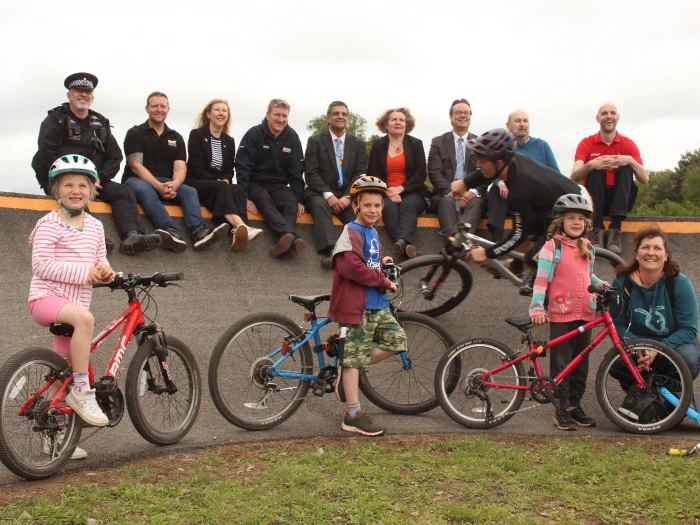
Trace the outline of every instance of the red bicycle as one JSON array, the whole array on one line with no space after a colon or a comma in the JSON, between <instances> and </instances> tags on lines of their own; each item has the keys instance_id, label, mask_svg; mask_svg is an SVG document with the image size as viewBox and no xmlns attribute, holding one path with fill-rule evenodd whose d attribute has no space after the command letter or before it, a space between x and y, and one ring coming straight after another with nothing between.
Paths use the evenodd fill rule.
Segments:
<instances>
[{"instance_id":1,"label":"red bicycle","mask_svg":"<svg viewBox=\"0 0 700 525\"><path fill-rule=\"evenodd\" d=\"M154 300L150 292L154 286L166 287L183 278L183 274L156 274L149 276L117 274L111 282L94 286L126 291L129 305L91 341L91 353L120 328L124 326L104 376L96 381L90 366L90 385L95 389L98 403L109 419L109 427L116 426L123 417L125 400L116 377L129 343L135 336L139 345L128 367L125 387L127 408L135 428L143 438L156 445L170 445L178 442L188 433L197 418L201 397L201 380L198 366L190 349L178 339L166 336L161 326L155 323L155 316L146 323L145 311ZM55 352L42 348L28 348L11 357L0 370L0 459L13 473L30 480L47 478L57 472L71 456L79 441L85 423L64 401L73 377L71 365ZM51 333L71 337L73 326L58 324L50 327Z\"/></svg>"},{"instance_id":2,"label":"red bicycle","mask_svg":"<svg viewBox=\"0 0 700 525\"><path fill-rule=\"evenodd\" d=\"M464 341L453 346L437 366L435 387L440 404L446 413L456 422L469 428L491 428L506 422L519 410L528 391L535 402L543 404L555 403L557 386L608 336L614 345L600 363L595 382L597 399L606 416L619 427L630 432L651 434L672 428L683 419L692 399L693 384L687 364L672 348L655 341L641 339L628 341L620 338L608 309L610 304L619 300L621 292L609 287L599 290L590 287L588 291L598 293L598 316L583 326L553 340L537 342L533 340L531 319L509 318L505 321L524 333L523 342L527 343L522 350L514 352L500 342L481 338ZM576 356L555 378L544 376L539 360L546 350L557 351L555 346L601 324L605 326L581 354ZM637 359L653 351L656 356L650 371L642 373L637 369ZM670 391L677 399L676 406L667 401L663 395ZM531 373L526 375L523 364L526 360L531 362Z\"/></svg>"}]
</instances>

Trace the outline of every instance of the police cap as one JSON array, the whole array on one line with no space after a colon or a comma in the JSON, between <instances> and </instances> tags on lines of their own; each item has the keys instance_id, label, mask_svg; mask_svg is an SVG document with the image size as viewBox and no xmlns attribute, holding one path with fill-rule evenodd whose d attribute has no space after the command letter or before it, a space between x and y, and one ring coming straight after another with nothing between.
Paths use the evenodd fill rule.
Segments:
<instances>
[{"instance_id":1,"label":"police cap","mask_svg":"<svg viewBox=\"0 0 700 525\"><path fill-rule=\"evenodd\" d=\"M88 91L92 91L98 85L98 80L96 76L85 72L81 72L79 73L75 73L67 77L64 82L64 86L68 89L76 89Z\"/></svg>"}]
</instances>

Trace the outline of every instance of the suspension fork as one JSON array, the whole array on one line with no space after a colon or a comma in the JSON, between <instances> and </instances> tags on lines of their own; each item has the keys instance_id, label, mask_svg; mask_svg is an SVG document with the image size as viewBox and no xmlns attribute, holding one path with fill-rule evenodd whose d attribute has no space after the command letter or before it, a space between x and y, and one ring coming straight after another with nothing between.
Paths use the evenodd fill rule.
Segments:
<instances>
[{"instance_id":1,"label":"suspension fork","mask_svg":"<svg viewBox=\"0 0 700 525\"><path fill-rule=\"evenodd\" d=\"M167 355L167 341L164 331L159 327L151 337L154 343L154 353L158 361L162 376L165 384L165 388L156 388L154 374L151 368L150 363L148 360L144 369L147 373L148 377L148 389L158 394L164 393L173 394L179 390L172 379L169 369L169 365Z\"/></svg>"}]
</instances>

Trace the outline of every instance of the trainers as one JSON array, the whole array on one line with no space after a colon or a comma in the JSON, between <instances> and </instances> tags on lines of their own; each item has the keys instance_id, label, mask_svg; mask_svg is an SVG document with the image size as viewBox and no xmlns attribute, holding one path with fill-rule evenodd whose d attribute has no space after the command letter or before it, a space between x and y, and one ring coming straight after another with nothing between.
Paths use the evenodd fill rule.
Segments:
<instances>
[{"instance_id":1,"label":"trainers","mask_svg":"<svg viewBox=\"0 0 700 525\"><path fill-rule=\"evenodd\" d=\"M337 370L337 376L334 385L334 391L336 398L340 401L344 403L346 402L346 398L343 385L342 376L342 371L343 367L338 365Z\"/></svg>"},{"instance_id":2,"label":"trainers","mask_svg":"<svg viewBox=\"0 0 700 525\"><path fill-rule=\"evenodd\" d=\"M348 414L346 409L344 412L344 419L341 426L342 430L367 436L377 436L384 433L384 429L380 428L378 424L369 416L360 411L359 411L353 419Z\"/></svg>"},{"instance_id":3,"label":"trainers","mask_svg":"<svg viewBox=\"0 0 700 525\"><path fill-rule=\"evenodd\" d=\"M168 249L174 252L181 252L187 249L187 245L181 238L179 232L172 230L168 230L157 229L153 232L161 237L161 241L160 248Z\"/></svg>"},{"instance_id":4,"label":"trainers","mask_svg":"<svg viewBox=\"0 0 700 525\"><path fill-rule=\"evenodd\" d=\"M291 247L295 239L294 233L288 233L279 238L277 244L270 249L270 255L275 258L284 253L288 251Z\"/></svg>"},{"instance_id":5,"label":"trainers","mask_svg":"<svg viewBox=\"0 0 700 525\"><path fill-rule=\"evenodd\" d=\"M152 250L160 246L162 239L160 235L156 234L142 234L135 230L128 231L122 240L119 250L122 253L126 255L134 255Z\"/></svg>"},{"instance_id":6,"label":"trainers","mask_svg":"<svg viewBox=\"0 0 700 525\"><path fill-rule=\"evenodd\" d=\"M331 269L332 265L332 256L328 255L330 256L324 257L321 261L321 267L325 269Z\"/></svg>"},{"instance_id":7,"label":"trainers","mask_svg":"<svg viewBox=\"0 0 700 525\"><path fill-rule=\"evenodd\" d=\"M589 233L588 237L594 248L604 248L604 242L605 232L603 229L593 228Z\"/></svg>"},{"instance_id":8,"label":"trainers","mask_svg":"<svg viewBox=\"0 0 700 525\"><path fill-rule=\"evenodd\" d=\"M109 254L113 252L115 248L116 247L114 242L109 239L110 238L105 237L105 246L107 254Z\"/></svg>"},{"instance_id":9,"label":"trainers","mask_svg":"<svg viewBox=\"0 0 700 525\"><path fill-rule=\"evenodd\" d=\"M232 229L233 237L231 248L232 251L240 251L244 246L248 240L249 233L248 228L244 225L239 225L236 229Z\"/></svg>"},{"instance_id":10,"label":"trainers","mask_svg":"<svg viewBox=\"0 0 700 525\"><path fill-rule=\"evenodd\" d=\"M301 252L306 247L306 243L302 238L298 237L294 240L292 247L293 251L297 253Z\"/></svg>"},{"instance_id":11,"label":"trainers","mask_svg":"<svg viewBox=\"0 0 700 525\"><path fill-rule=\"evenodd\" d=\"M406 255L409 259L411 259L420 256L421 254L420 252L415 245L411 244L408 244L405 249Z\"/></svg>"},{"instance_id":12,"label":"trainers","mask_svg":"<svg viewBox=\"0 0 700 525\"><path fill-rule=\"evenodd\" d=\"M95 397L95 390L90 389L80 393L76 393L72 390L68 394L66 398L67 403L77 414L83 421L93 426L103 427L108 425L109 421L107 417L99 406Z\"/></svg>"},{"instance_id":13,"label":"trainers","mask_svg":"<svg viewBox=\"0 0 700 525\"><path fill-rule=\"evenodd\" d=\"M591 417L586 414L582 407L574 407L569 412L570 417L574 420L577 425L583 427L592 427L596 426L596 421Z\"/></svg>"},{"instance_id":14,"label":"trainers","mask_svg":"<svg viewBox=\"0 0 700 525\"><path fill-rule=\"evenodd\" d=\"M258 228L251 227L246 225L246 227L248 231L248 240L250 241L254 240L258 238L263 234L263 230Z\"/></svg>"},{"instance_id":15,"label":"trainers","mask_svg":"<svg viewBox=\"0 0 700 525\"><path fill-rule=\"evenodd\" d=\"M570 414L568 410L564 409L557 409L555 412L555 425L558 429L566 431L573 431L577 430L577 426L576 422L572 419Z\"/></svg>"},{"instance_id":16,"label":"trainers","mask_svg":"<svg viewBox=\"0 0 700 525\"><path fill-rule=\"evenodd\" d=\"M222 239L226 234L229 227L227 223L223 223L213 229L202 228L194 234L194 250L197 251L201 250L209 246Z\"/></svg>"},{"instance_id":17,"label":"trainers","mask_svg":"<svg viewBox=\"0 0 700 525\"><path fill-rule=\"evenodd\" d=\"M616 254L621 254L621 230L611 228L608 231L608 238L607 249L612 252Z\"/></svg>"},{"instance_id":18,"label":"trainers","mask_svg":"<svg viewBox=\"0 0 700 525\"><path fill-rule=\"evenodd\" d=\"M87 458L87 452L83 449L79 447L76 447L70 459L73 460L81 460ZM43 450L44 454L51 455L52 453L52 444L50 439L48 436L44 436L43 441ZM61 447L65 433L65 431L61 431L56 434L54 438L54 445Z\"/></svg>"}]
</instances>

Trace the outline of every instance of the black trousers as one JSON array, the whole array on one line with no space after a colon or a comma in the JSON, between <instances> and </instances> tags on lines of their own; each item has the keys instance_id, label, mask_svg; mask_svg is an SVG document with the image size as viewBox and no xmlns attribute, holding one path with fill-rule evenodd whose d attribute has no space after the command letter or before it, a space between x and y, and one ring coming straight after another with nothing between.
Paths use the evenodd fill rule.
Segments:
<instances>
[{"instance_id":1,"label":"black trousers","mask_svg":"<svg viewBox=\"0 0 700 525\"><path fill-rule=\"evenodd\" d=\"M98 199L111 205L112 207L112 214L117 231L121 240L126 232L133 230L144 233L143 227L142 227L136 198L132 190L127 186L111 181L100 181L101 187L99 191Z\"/></svg>"},{"instance_id":2,"label":"black trousers","mask_svg":"<svg viewBox=\"0 0 700 525\"><path fill-rule=\"evenodd\" d=\"M304 205L311 214L313 218L317 253L326 253L334 247L338 237L336 229L333 223L333 212L326 199L316 193L306 190L304 201ZM355 214L350 204L337 216L343 224L347 224L351 222L355 219Z\"/></svg>"},{"instance_id":3,"label":"black trousers","mask_svg":"<svg viewBox=\"0 0 700 525\"><path fill-rule=\"evenodd\" d=\"M445 234L452 233L457 223L464 222L471 224L470 233L475 233L481 218L486 210L487 202L487 197L485 196L475 198L470 201L465 208L459 210L457 201L448 195L440 199L437 203L437 214L440 226L441 232Z\"/></svg>"},{"instance_id":4,"label":"black trousers","mask_svg":"<svg viewBox=\"0 0 700 525\"><path fill-rule=\"evenodd\" d=\"M246 198L244 189L236 184L231 184L225 181L195 179L186 183L190 186L196 189L201 204L211 211L216 225L225 222L224 215L231 214L237 215L247 224L247 219Z\"/></svg>"},{"instance_id":5,"label":"black trousers","mask_svg":"<svg viewBox=\"0 0 700 525\"><path fill-rule=\"evenodd\" d=\"M557 397L561 409L565 409L578 407L585 392L589 366L589 357L587 356L571 373L568 377L563 380L557 387ZM558 374L578 355L582 352L591 341L591 331L587 331L548 350L550 354L550 377L554 378ZM561 323L550 323L550 340L563 335L585 324L587 321L573 321Z\"/></svg>"},{"instance_id":6,"label":"black trousers","mask_svg":"<svg viewBox=\"0 0 700 525\"><path fill-rule=\"evenodd\" d=\"M248 197L256 206L258 210L264 217L266 223L272 232L273 232L279 237L289 233L295 234L295 230L298 208L298 202L294 192L290 187L281 184L275 185L264 185L251 183L249 187Z\"/></svg>"},{"instance_id":7,"label":"black trousers","mask_svg":"<svg viewBox=\"0 0 700 525\"><path fill-rule=\"evenodd\" d=\"M593 216L594 224L600 227L605 216L626 218L629 212L633 207L639 190L634 182L634 172L630 166L623 166L615 170L614 184L611 192L606 186L606 170L594 170L588 174L585 185L593 200L594 211Z\"/></svg>"},{"instance_id":8,"label":"black trousers","mask_svg":"<svg viewBox=\"0 0 700 525\"><path fill-rule=\"evenodd\" d=\"M383 219L387 232L394 243L399 239L403 239L409 243L413 243L414 235L417 225L417 217L425 211L426 207L426 201L418 192L405 192L400 195L402 202L395 203L385 196L384 202Z\"/></svg>"}]
</instances>

